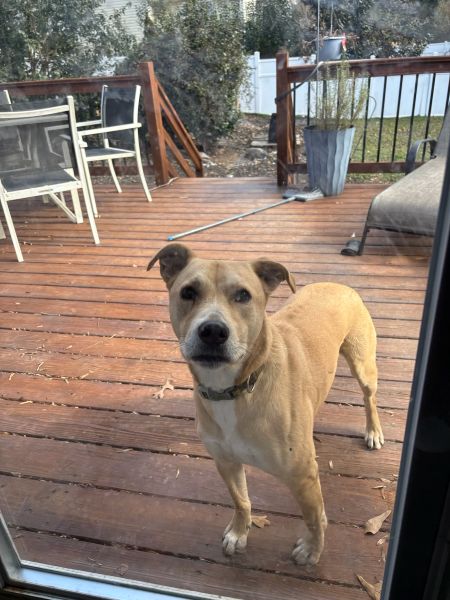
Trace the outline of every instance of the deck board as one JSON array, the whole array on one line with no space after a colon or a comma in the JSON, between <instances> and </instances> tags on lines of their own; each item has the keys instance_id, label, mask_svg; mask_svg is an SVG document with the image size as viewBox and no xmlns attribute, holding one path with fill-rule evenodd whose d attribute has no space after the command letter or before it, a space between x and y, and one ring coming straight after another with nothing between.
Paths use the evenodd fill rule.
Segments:
<instances>
[{"instance_id":1,"label":"deck board","mask_svg":"<svg viewBox=\"0 0 450 600\"><path fill-rule=\"evenodd\" d=\"M348 186L342 196L309 203L295 202L186 238L186 242L201 256L235 259L268 256L287 265L299 286L318 281L336 281L355 287L366 302L378 331L379 407L387 443L380 453L366 451L362 438L364 414L360 392L345 363L339 360L336 381L316 420L315 439L325 503L329 520L324 554L318 567L301 569L290 562L289 552L303 524L293 500L273 478L250 467L249 486L255 512L269 516L271 526L252 530L246 554L229 559L221 555L220 535L231 514L229 495L196 434L189 372L183 363L168 318L168 298L157 269L146 272L148 260L165 242L168 235L278 201L281 194L270 179L183 179L153 192L154 203L148 204L138 186L127 185L120 196L109 186L98 186L100 247L92 245L88 224L72 225L52 206L29 202L11 206L26 261L19 266L8 241L0 241L0 505L23 558L236 598L256 599L361 600L367 597L358 584L355 573L374 583L382 577L387 543L377 544L389 530L390 518L376 536L364 535L363 522L393 506L432 242L426 238L371 232L364 257L342 257L338 251L353 232L360 233L371 198L382 189L376 184ZM290 291L281 285L268 305L270 313L282 305ZM168 377L176 387L159 400L157 393Z\"/></svg>"}]
</instances>

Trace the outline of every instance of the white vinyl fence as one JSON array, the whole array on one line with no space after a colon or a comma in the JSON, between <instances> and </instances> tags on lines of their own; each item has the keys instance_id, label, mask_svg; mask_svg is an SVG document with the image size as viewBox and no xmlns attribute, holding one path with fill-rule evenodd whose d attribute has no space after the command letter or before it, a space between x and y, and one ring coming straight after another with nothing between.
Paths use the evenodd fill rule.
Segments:
<instances>
[{"instance_id":1,"label":"white vinyl fence","mask_svg":"<svg viewBox=\"0 0 450 600\"><path fill-rule=\"evenodd\" d=\"M248 84L241 94L241 109L243 113L270 114L276 112L275 100L276 92L276 59L261 59L258 51L253 55L248 57L249 73ZM431 116L444 116L450 73L436 74L431 107ZM432 88L433 74L424 74L419 76L418 81L414 114L418 116L424 116L428 114ZM386 94L384 106L384 117L396 117L397 109L400 84L400 76L391 76L387 78ZM403 80L399 116L404 117L411 116L412 110L416 75L405 75ZM381 117L384 77L374 77L371 80L370 93L369 118ZM305 116L307 112L307 84L297 89L296 100L296 115ZM289 58L289 66L297 65L306 63L302 58Z\"/></svg>"}]
</instances>

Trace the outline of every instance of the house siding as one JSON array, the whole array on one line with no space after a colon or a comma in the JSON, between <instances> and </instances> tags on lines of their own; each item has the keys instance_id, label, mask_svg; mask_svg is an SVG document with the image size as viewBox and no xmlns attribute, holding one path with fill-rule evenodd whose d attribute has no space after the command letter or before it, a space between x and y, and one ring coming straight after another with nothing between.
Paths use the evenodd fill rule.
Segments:
<instances>
[{"instance_id":1,"label":"house siding","mask_svg":"<svg viewBox=\"0 0 450 600\"><path fill-rule=\"evenodd\" d=\"M137 8L142 4L141 0L105 0L102 10L106 16L110 16L116 10L125 8L123 19L124 24L127 32L135 36L138 40L142 39L143 33L143 25L142 20L137 13ZM250 0L236 0L236 5L237 3L245 16Z\"/></svg>"},{"instance_id":2,"label":"house siding","mask_svg":"<svg viewBox=\"0 0 450 600\"><path fill-rule=\"evenodd\" d=\"M137 9L141 2L122 0L105 0L104 6L101 8L105 15L110 16L117 10L123 9L125 6L125 11L123 17L123 22L127 33L134 35L137 39L141 39L143 35L143 24L137 13Z\"/></svg>"}]
</instances>

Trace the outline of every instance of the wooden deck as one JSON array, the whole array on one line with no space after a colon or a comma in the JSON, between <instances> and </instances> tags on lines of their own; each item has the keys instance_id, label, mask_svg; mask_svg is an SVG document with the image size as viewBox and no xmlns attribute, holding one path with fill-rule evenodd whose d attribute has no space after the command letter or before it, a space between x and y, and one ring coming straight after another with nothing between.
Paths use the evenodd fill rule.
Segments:
<instances>
[{"instance_id":1,"label":"wooden deck","mask_svg":"<svg viewBox=\"0 0 450 600\"><path fill-rule=\"evenodd\" d=\"M0 241L0 381L0 504L22 558L214 594L246 599L363 600L368 597L356 581L355 572L372 583L382 578L389 518L378 535L363 534L364 521L392 507L426 283L430 240L371 232L364 257L344 258L338 252L352 232L360 233L369 202L381 186L349 186L343 196L309 203L292 203L185 239L202 256L243 259L266 255L283 262L294 274L298 285L319 281L339 281L355 287L366 301L378 329L379 408L387 443L381 452L366 451L362 438L364 420L361 393L344 363L339 363L335 384L317 419L315 439L329 524L324 555L316 568L299 568L290 561L290 552L302 525L294 500L271 477L249 468L249 486L255 514L267 515L272 525L251 531L246 555L224 558L219 540L231 513L229 495L196 434L189 373L182 361L168 320L167 295L157 269L146 272L147 261L165 242L167 235L279 200L281 194L272 181L261 179L183 179L154 192L154 202L148 205L139 186L127 186L120 196L109 186L98 188L100 248L93 245L87 224L73 225L55 208L37 203L12 208L20 241L24 242L25 264L16 263L10 242ZM289 295L283 284L269 304L272 311ZM156 395L169 377L176 389Z\"/></svg>"}]
</instances>

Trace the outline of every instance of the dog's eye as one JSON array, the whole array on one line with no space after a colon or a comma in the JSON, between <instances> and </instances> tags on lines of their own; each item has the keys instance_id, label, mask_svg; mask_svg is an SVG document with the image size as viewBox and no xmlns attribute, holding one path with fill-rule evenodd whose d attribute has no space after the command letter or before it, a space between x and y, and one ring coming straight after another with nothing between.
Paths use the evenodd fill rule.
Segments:
<instances>
[{"instance_id":1,"label":"dog's eye","mask_svg":"<svg viewBox=\"0 0 450 600\"><path fill-rule=\"evenodd\" d=\"M234 301L240 303L248 303L251 299L251 295L248 291L244 289L239 289L236 293L234 297Z\"/></svg>"},{"instance_id":2,"label":"dog's eye","mask_svg":"<svg viewBox=\"0 0 450 600\"><path fill-rule=\"evenodd\" d=\"M191 286L186 286L181 289L180 295L183 300L195 300L197 296L198 295L196 290Z\"/></svg>"}]
</instances>

